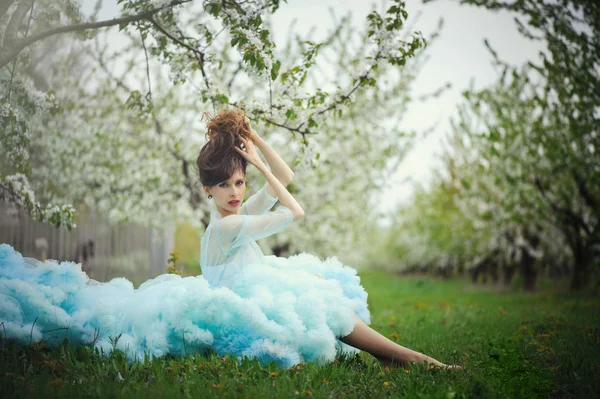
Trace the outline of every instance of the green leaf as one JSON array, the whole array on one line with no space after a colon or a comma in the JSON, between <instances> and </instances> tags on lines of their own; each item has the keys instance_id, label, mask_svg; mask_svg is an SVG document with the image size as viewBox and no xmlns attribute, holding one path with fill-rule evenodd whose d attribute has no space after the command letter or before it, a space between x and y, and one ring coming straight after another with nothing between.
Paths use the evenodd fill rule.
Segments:
<instances>
[{"instance_id":1,"label":"green leaf","mask_svg":"<svg viewBox=\"0 0 600 399\"><path fill-rule=\"evenodd\" d=\"M221 2L213 2L205 5L206 9L206 10L209 14L214 16L217 17L221 11Z\"/></svg>"},{"instance_id":2,"label":"green leaf","mask_svg":"<svg viewBox=\"0 0 600 399\"><path fill-rule=\"evenodd\" d=\"M278 59L273 65L271 71L271 78L273 81L277 78L281 64L281 63Z\"/></svg>"},{"instance_id":3,"label":"green leaf","mask_svg":"<svg viewBox=\"0 0 600 399\"><path fill-rule=\"evenodd\" d=\"M262 29L259 34L261 41L266 42L268 38L269 32L267 29Z\"/></svg>"},{"instance_id":4,"label":"green leaf","mask_svg":"<svg viewBox=\"0 0 600 399\"><path fill-rule=\"evenodd\" d=\"M294 109L288 109L285 114L288 119L292 120L296 119L297 115Z\"/></svg>"}]
</instances>

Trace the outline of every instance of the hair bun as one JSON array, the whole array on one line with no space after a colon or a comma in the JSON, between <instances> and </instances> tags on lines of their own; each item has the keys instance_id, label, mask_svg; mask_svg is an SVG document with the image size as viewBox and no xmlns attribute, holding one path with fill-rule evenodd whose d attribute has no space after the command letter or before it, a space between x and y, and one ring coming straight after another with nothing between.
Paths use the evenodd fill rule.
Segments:
<instances>
[{"instance_id":1,"label":"hair bun","mask_svg":"<svg viewBox=\"0 0 600 399\"><path fill-rule=\"evenodd\" d=\"M241 142L239 138L240 135L248 137L249 126L245 114L239 110L224 110L219 111L213 118L208 112L203 112L201 120L206 120L207 132L205 135L207 142L202 148L196 162L199 171L201 183L206 186L211 186L228 179L233 174L235 170L240 170L245 174L247 164L247 160L240 154L234 150L235 146L240 146Z\"/></svg>"},{"instance_id":2,"label":"hair bun","mask_svg":"<svg viewBox=\"0 0 600 399\"><path fill-rule=\"evenodd\" d=\"M203 112L201 121L207 119L207 132L205 137L210 144L216 151L220 152L228 150L233 150L234 146L240 146L239 135L247 137L249 128L245 115L242 111L236 110L221 110L213 117L207 112Z\"/></svg>"}]
</instances>

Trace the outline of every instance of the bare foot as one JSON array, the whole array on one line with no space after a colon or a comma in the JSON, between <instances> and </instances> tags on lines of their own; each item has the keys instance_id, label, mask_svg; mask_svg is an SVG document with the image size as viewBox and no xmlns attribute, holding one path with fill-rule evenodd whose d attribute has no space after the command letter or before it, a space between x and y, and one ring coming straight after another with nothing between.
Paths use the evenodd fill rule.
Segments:
<instances>
[{"instance_id":1,"label":"bare foot","mask_svg":"<svg viewBox=\"0 0 600 399\"><path fill-rule=\"evenodd\" d=\"M464 366L456 365L449 365L445 367L448 369L460 370L464 370Z\"/></svg>"},{"instance_id":2,"label":"bare foot","mask_svg":"<svg viewBox=\"0 0 600 399\"><path fill-rule=\"evenodd\" d=\"M457 365L447 365L442 363L441 365L432 365L434 364L429 365L429 369L434 369L438 370L442 369L451 370L463 370L464 368L463 366Z\"/></svg>"},{"instance_id":3,"label":"bare foot","mask_svg":"<svg viewBox=\"0 0 600 399\"><path fill-rule=\"evenodd\" d=\"M410 362L402 362L394 361L394 362L387 360L383 360L379 360L383 367L395 368L399 368L401 367L408 371L410 370ZM464 370L464 366L458 365L448 365L441 363L439 364L430 364L428 369L434 369L438 370L442 369L453 370Z\"/></svg>"}]
</instances>

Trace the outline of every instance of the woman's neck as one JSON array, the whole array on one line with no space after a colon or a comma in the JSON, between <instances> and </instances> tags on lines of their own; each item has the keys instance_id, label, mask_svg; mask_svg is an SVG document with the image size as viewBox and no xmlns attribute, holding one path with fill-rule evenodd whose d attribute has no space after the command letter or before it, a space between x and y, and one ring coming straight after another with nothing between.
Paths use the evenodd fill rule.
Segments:
<instances>
[{"instance_id":1,"label":"woman's neck","mask_svg":"<svg viewBox=\"0 0 600 399\"><path fill-rule=\"evenodd\" d=\"M239 214L239 209L238 212L232 212L218 206L217 205L217 210L222 217L231 216L229 215Z\"/></svg>"}]
</instances>

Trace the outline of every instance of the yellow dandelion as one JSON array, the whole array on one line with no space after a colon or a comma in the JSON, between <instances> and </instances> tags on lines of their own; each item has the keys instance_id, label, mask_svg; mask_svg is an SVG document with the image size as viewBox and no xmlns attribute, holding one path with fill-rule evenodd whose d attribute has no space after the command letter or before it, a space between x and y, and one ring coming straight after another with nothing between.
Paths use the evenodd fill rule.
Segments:
<instances>
[{"instance_id":1,"label":"yellow dandelion","mask_svg":"<svg viewBox=\"0 0 600 399\"><path fill-rule=\"evenodd\" d=\"M312 391L308 390L305 390L304 393L308 396L312 396L313 392L312 394Z\"/></svg>"},{"instance_id":2,"label":"yellow dandelion","mask_svg":"<svg viewBox=\"0 0 600 399\"><path fill-rule=\"evenodd\" d=\"M404 369L405 373L408 373L406 374L410 373L410 370L405 369L405 371Z\"/></svg>"},{"instance_id":3,"label":"yellow dandelion","mask_svg":"<svg viewBox=\"0 0 600 399\"><path fill-rule=\"evenodd\" d=\"M542 338L550 338L551 336L552 335L547 333L544 333L537 335Z\"/></svg>"},{"instance_id":4,"label":"yellow dandelion","mask_svg":"<svg viewBox=\"0 0 600 399\"><path fill-rule=\"evenodd\" d=\"M389 386L389 382L387 381L386 381L382 384L386 387Z\"/></svg>"},{"instance_id":5,"label":"yellow dandelion","mask_svg":"<svg viewBox=\"0 0 600 399\"><path fill-rule=\"evenodd\" d=\"M244 374L241 372L237 372L238 377L239 376L242 376Z\"/></svg>"},{"instance_id":6,"label":"yellow dandelion","mask_svg":"<svg viewBox=\"0 0 600 399\"><path fill-rule=\"evenodd\" d=\"M271 377L276 377L277 376L277 372L272 372L270 373Z\"/></svg>"},{"instance_id":7,"label":"yellow dandelion","mask_svg":"<svg viewBox=\"0 0 600 399\"><path fill-rule=\"evenodd\" d=\"M396 320L396 316L391 316L390 319L391 321L395 321Z\"/></svg>"},{"instance_id":8,"label":"yellow dandelion","mask_svg":"<svg viewBox=\"0 0 600 399\"><path fill-rule=\"evenodd\" d=\"M329 381L327 379L323 379L323 383L326 384L328 384Z\"/></svg>"}]
</instances>

